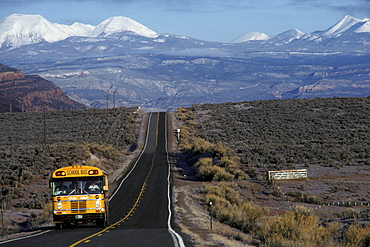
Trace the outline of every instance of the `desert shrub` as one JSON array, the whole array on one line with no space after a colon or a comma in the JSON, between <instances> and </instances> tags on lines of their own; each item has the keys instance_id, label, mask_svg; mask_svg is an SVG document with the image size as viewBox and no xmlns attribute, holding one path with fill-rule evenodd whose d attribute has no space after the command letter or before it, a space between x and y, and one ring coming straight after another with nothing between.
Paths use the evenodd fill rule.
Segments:
<instances>
[{"instance_id":1,"label":"desert shrub","mask_svg":"<svg viewBox=\"0 0 370 247\"><path fill-rule=\"evenodd\" d=\"M37 221L40 225L46 222L47 222L51 221L52 217L53 202L47 202L43 207L41 211L37 217Z\"/></svg>"},{"instance_id":2,"label":"desert shrub","mask_svg":"<svg viewBox=\"0 0 370 247\"><path fill-rule=\"evenodd\" d=\"M24 197L24 194L22 190L18 188L11 188L11 192L10 193L12 198L15 199Z\"/></svg>"},{"instance_id":3,"label":"desert shrub","mask_svg":"<svg viewBox=\"0 0 370 247\"><path fill-rule=\"evenodd\" d=\"M294 207L294 213L298 215L298 214L308 216L313 216L313 212L312 209L302 206L297 205L299 206Z\"/></svg>"},{"instance_id":4,"label":"desert shrub","mask_svg":"<svg viewBox=\"0 0 370 247\"><path fill-rule=\"evenodd\" d=\"M230 181L234 179L234 175L231 174L226 171L225 168L220 167L216 165L213 165L213 161L212 158L201 158L195 165L197 172L203 181Z\"/></svg>"},{"instance_id":5,"label":"desert shrub","mask_svg":"<svg viewBox=\"0 0 370 247\"><path fill-rule=\"evenodd\" d=\"M313 246L335 246L332 233L336 225L333 225L327 228L319 225L316 217L304 215L296 212L285 212L283 216L264 219L257 232L257 237L261 240L262 244L261 246L300 246L304 247Z\"/></svg>"},{"instance_id":6,"label":"desert shrub","mask_svg":"<svg viewBox=\"0 0 370 247\"><path fill-rule=\"evenodd\" d=\"M213 151L214 156L219 157L217 158L221 158L227 156L232 156L231 151L230 149L229 151L229 147L227 147L224 143L220 142L216 145L215 146L212 151Z\"/></svg>"},{"instance_id":7,"label":"desert shrub","mask_svg":"<svg viewBox=\"0 0 370 247\"><path fill-rule=\"evenodd\" d=\"M256 230L258 221L264 216L265 216L267 210L258 206L252 204L254 203L250 202L245 202L240 205L241 206L235 206L234 204L235 211L232 212L232 221L236 222L235 223L231 225L234 226L240 229L244 232L248 233Z\"/></svg>"},{"instance_id":8,"label":"desert shrub","mask_svg":"<svg viewBox=\"0 0 370 247\"><path fill-rule=\"evenodd\" d=\"M193 146L192 145L192 140L191 140L193 136L192 129L188 126L182 126L180 129L180 141L179 148L182 150L191 150Z\"/></svg>"},{"instance_id":9,"label":"desert shrub","mask_svg":"<svg viewBox=\"0 0 370 247\"><path fill-rule=\"evenodd\" d=\"M217 218L220 222L225 223L231 226L239 229L247 233L255 230L257 226L257 222L268 212L268 210L255 205L251 202L246 202L240 197L239 193L229 186L223 185L219 186L207 186L203 189L205 194L204 199L207 203L212 202L212 208L213 216Z\"/></svg>"},{"instance_id":10,"label":"desert shrub","mask_svg":"<svg viewBox=\"0 0 370 247\"><path fill-rule=\"evenodd\" d=\"M120 152L115 148L112 145L100 142L98 143L85 143L85 144L90 152L95 155L109 160L115 160L119 158L120 156Z\"/></svg>"},{"instance_id":11,"label":"desert shrub","mask_svg":"<svg viewBox=\"0 0 370 247\"><path fill-rule=\"evenodd\" d=\"M181 121L192 120L194 119L194 115L193 112L183 107L179 107L176 112L177 116L177 118Z\"/></svg>"},{"instance_id":12,"label":"desert shrub","mask_svg":"<svg viewBox=\"0 0 370 247\"><path fill-rule=\"evenodd\" d=\"M370 216L370 209L364 209L366 210L362 210L360 213L360 217L365 218L369 218Z\"/></svg>"},{"instance_id":13,"label":"desert shrub","mask_svg":"<svg viewBox=\"0 0 370 247\"><path fill-rule=\"evenodd\" d=\"M227 168L231 168L236 167L238 166L236 162L233 159L232 161L229 157L225 157L225 156L221 158L219 162L219 166Z\"/></svg>"},{"instance_id":14,"label":"desert shrub","mask_svg":"<svg viewBox=\"0 0 370 247\"><path fill-rule=\"evenodd\" d=\"M307 203L317 204L321 204L322 202L320 198L316 195L311 195L308 193L304 193L300 191L297 191L295 194L296 197L299 201Z\"/></svg>"},{"instance_id":15,"label":"desert shrub","mask_svg":"<svg viewBox=\"0 0 370 247\"><path fill-rule=\"evenodd\" d=\"M279 188L275 186L274 185L273 190L271 194L274 196L279 197L283 196L283 194L280 188Z\"/></svg>"},{"instance_id":16,"label":"desert shrub","mask_svg":"<svg viewBox=\"0 0 370 247\"><path fill-rule=\"evenodd\" d=\"M30 171L27 171L23 172L23 173L21 177L22 179L22 183L25 184L30 184L33 180L34 176L33 175Z\"/></svg>"},{"instance_id":17,"label":"desert shrub","mask_svg":"<svg viewBox=\"0 0 370 247\"><path fill-rule=\"evenodd\" d=\"M203 153L212 151L214 147L214 145L213 145L202 138L194 138L193 143L193 147L192 149L194 153Z\"/></svg>"},{"instance_id":18,"label":"desert shrub","mask_svg":"<svg viewBox=\"0 0 370 247\"><path fill-rule=\"evenodd\" d=\"M180 130L180 139L179 148L184 152L193 151L191 152L201 158L197 161L189 165L194 165L199 178L206 181L231 181L235 179L241 180L246 178L246 174L239 168L239 160L234 151L221 142L215 144L208 141L204 138L200 137L198 133L202 128L201 124L197 124L194 120L195 118L188 116L192 116L195 114L189 109L181 107L177 109L177 118L184 123ZM202 159L206 156L207 161ZM212 155L212 159L208 157ZM194 110L195 106L191 109Z\"/></svg>"},{"instance_id":19,"label":"desert shrub","mask_svg":"<svg viewBox=\"0 0 370 247\"><path fill-rule=\"evenodd\" d=\"M207 158L203 158L199 159L197 163L194 165L197 167L208 166L212 166L213 164L213 159L209 157Z\"/></svg>"},{"instance_id":20,"label":"desert shrub","mask_svg":"<svg viewBox=\"0 0 370 247\"><path fill-rule=\"evenodd\" d=\"M345 246L348 247L366 247L370 246L370 227L361 227L357 225L351 225L344 233L344 240L346 244Z\"/></svg>"},{"instance_id":21,"label":"desert shrub","mask_svg":"<svg viewBox=\"0 0 370 247\"><path fill-rule=\"evenodd\" d=\"M227 172L234 175L235 179L240 180L246 179L246 174L240 169L238 161L239 160L235 157L237 156L230 156L233 157L235 158L229 158L231 157L229 156L223 156L219 161L219 165L220 167L224 167Z\"/></svg>"},{"instance_id":22,"label":"desert shrub","mask_svg":"<svg viewBox=\"0 0 370 247\"><path fill-rule=\"evenodd\" d=\"M348 209L344 209L338 212L338 217L343 218L359 218L361 214L362 213L358 210L351 208L346 208Z\"/></svg>"},{"instance_id":23,"label":"desert shrub","mask_svg":"<svg viewBox=\"0 0 370 247\"><path fill-rule=\"evenodd\" d=\"M211 143L223 142L244 155L243 159L245 163L280 165L283 169L293 164L302 164L317 163L329 166L364 164L370 164L368 155L369 145L367 141L369 137L369 118L367 117L370 101L370 97L356 98L301 99L297 100L273 100L199 105L191 108L198 117L197 121L202 123L202 128L196 133ZM208 114L197 114L204 111Z\"/></svg>"},{"instance_id":24,"label":"desert shrub","mask_svg":"<svg viewBox=\"0 0 370 247\"><path fill-rule=\"evenodd\" d=\"M86 164L86 165L91 166L98 167L96 166L100 165L100 161L97 159L91 159L87 161Z\"/></svg>"}]
</instances>

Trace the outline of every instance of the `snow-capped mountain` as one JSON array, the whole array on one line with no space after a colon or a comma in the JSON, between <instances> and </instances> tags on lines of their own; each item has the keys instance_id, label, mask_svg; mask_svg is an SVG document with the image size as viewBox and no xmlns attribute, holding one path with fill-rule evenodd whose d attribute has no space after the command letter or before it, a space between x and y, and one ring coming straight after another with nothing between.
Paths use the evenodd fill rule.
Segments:
<instances>
[{"instance_id":1,"label":"snow-capped mountain","mask_svg":"<svg viewBox=\"0 0 370 247\"><path fill-rule=\"evenodd\" d=\"M267 35L263 33L259 32L249 32L243 35L231 42L232 43L241 43L249 41L262 40L268 40L270 37Z\"/></svg>"},{"instance_id":2,"label":"snow-capped mountain","mask_svg":"<svg viewBox=\"0 0 370 247\"><path fill-rule=\"evenodd\" d=\"M299 30L294 28L294 29L289 30L273 37L269 40L272 42L275 42L279 44L285 44L290 42L294 40L300 39L306 33L304 33Z\"/></svg>"},{"instance_id":3,"label":"snow-capped mountain","mask_svg":"<svg viewBox=\"0 0 370 247\"><path fill-rule=\"evenodd\" d=\"M95 26L79 23L75 23L70 26L56 23L52 23L39 15L31 15L13 14L0 21L0 47L19 47L24 45L45 42L51 43L64 40L70 37L100 37L105 38L111 35L124 32L133 34L144 38L157 39L160 35L147 27L127 17L112 17ZM272 37L260 32L249 32L243 35L231 42L233 44L243 44L251 42L255 45L261 43L265 46L270 46L274 47L288 45L294 41L298 41L300 46L309 44L311 46L319 43L325 40L326 44L331 44L330 39L335 39L343 35L362 34L366 34L370 33L370 20L366 18L361 20L348 15L331 27L326 30L306 34L296 29L292 29ZM193 39L181 37L182 39L181 44L184 44L183 40L195 40ZM361 43L369 42L365 40Z\"/></svg>"},{"instance_id":4,"label":"snow-capped mountain","mask_svg":"<svg viewBox=\"0 0 370 247\"><path fill-rule=\"evenodd\" d=\"M60 41L72 36L85 37L97 37L101 35L106 36L115 33L128 31L141 36L153 38L157 37L157 33L137 22L127 17L113 17L106 20L96 26L88 25L80 23L75 23L70 26L56 23L52 23L40 15L32 15L14 14L0 21L0 47L19 47L21 46L45 41L49 43Z\"/></svg>"},{"instance_id":5,"label":"snow-capped mountain","mask_svg":"<svg viewBox=\"0 0 370 247\"><path fill-rule=\"evenodd\" d=\"M359 40L364 38L363 37L359 38L361 34L370 34L370 20L367 18L361 20L348 15L339 21L334 25L325 30L321 31L317 31L310 33L305 34L301 36L300 40L306 42L314 42L318 44L324 43L328 46L334 46L333 41L337 47L342 47L345 41L350 48L350 45L357 45L361 43L367 43L367 40L361 41ZM355 38L351 37L355 34ZM351 42L355 42L351 44Z\"/></svg>"},{"instance_id":6,"label":"snow-capped mountain","mask_svg":"<svg viewBox=\"0 0 370 247\"><path fill-rule=\"evenodd\" d=\"M129 106L141 106L148 109L161 110L174 109L179 106L187 106L197 103L308 97L328 97L339 96L347 97L370 96L370 77L368 65L370 60L370 22L367 18L362 20L347 16L326 30L307 33L292 29L272 37L257 32L245 34L232 43L211 42L170 34L158 34L146 27L128 18L122 17L109 18L96 26L75 23L71 26L52 23L40 16L12 15L0 21L0 60L3 64L20 69L29 74L37 74L52 81L76 101L92 107L106 107L106 99L102 96L114 92L120 105Z\"/></svg>"},{"instance_id":7,"label":"snow-capped mountain","mask_svg":"<svg viewBox=\"0 0 370 247\"><path fill-rule=\"evenodd\" d=\"M39 15L22 15L14 14L10 16L3 19L0 23L0 46L20 46L33 43L37 43L42 41L53 42L65 39L69 36L63 26L53 24L41 16Z\"/></svg>"},{"instance_id":8,"label":"snow-capped mountain","mask_svg":"<svg viewBox=\"0 0 370 247\"><path fill-rule=\"evenodd\" d=\"M98 36L103 35L107 36L111 34L128 31L138 34L138 35L150 38L155 38L159 35L158 34L150 29L139 23L129 18L125 17L113 17L104 21L97 26L95 28L93 32L93 36L97 37Z\"/></svg>"},{"instance_id":9,"label":"snow-capped mountain","mask_svg":"<svg viewBox=\"0 0 370 247\"><path fill-rule=\"evenodd\" d=\"M347 15L333 26L326 30L320 33L322 36L331 37L336 37L345 33L370 33L370 20L367 18L361 20L348 15Z\"/></svg>"},{"instance_id":10,"label":"snow-capped mountain","mask_svg":"<svg viewBox=\"0 0 370 247\"><path fill-rule=\"evenodd\" d=\"M270 37L265 34L257 32L250 32L243 35L236 39L231 43L242 43L257 40L262 40L260 41L268 40L270 44L277 42L273 45L277 45L286 44L294 40L300 40L298 39L320 42L327 39L332 38L337 38L345 34L349 35L355 33L370 33L370 20L367 18L361 20L348 15L331 27L323 31L316 31L312 33L305 34L297 29L292 29L277 35L273 37Z\"/></svg>"}]
</instances>

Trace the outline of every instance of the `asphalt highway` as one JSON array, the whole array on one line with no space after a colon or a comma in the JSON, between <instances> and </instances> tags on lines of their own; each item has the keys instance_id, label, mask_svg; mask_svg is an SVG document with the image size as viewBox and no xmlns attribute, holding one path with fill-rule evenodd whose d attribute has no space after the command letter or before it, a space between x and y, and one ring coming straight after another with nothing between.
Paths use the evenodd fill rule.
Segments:
<instances>
[{"instance_id":1,"label":"asphalt highway","mask_svg":"<svg viewBox=\"0 0 370 247\"><path fill-rule=\"evenodd\" d=\"M84 246L88 247L101 246L122 246L145 247L149 246L156 247L178 246L181 247L185 246L177 228L173 222L173 215L170 201L171 197L169 181L169 166L167 156L166 137L167 133L166 118L166 113L152 113L149 119L146 143L142 153L133 167L126 177L122 178L121 182L117 189L110 198L109 207L109 213L110 225L106 228L82 226L60 230L47 230L40 233L36 236L32 235L26 238L9 241L0 242L0 246L51 246L55 247L64 246Z\"/></svg>"}]
</instances>

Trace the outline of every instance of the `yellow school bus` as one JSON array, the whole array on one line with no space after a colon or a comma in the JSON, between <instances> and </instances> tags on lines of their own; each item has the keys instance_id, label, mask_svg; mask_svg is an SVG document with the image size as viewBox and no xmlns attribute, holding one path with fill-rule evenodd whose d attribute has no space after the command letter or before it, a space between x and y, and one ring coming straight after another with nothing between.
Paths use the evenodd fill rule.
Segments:
<instances>
[{"instance_id":1,"label":"yellow school bus","mask_svg":"<svg viewBox=\"0 0 370 247\"><path fill-rule=\"evenodd\" d=\"M52 190L53 206L53 219L57 230L66 226L82 224L92 224L94 223L101 227L105 227L109 224L108 219L108 176L102 169L90 166L79 165L75 166L65 167L56 170L51 174L50 185Z\"/></svg>"}]
</instances>

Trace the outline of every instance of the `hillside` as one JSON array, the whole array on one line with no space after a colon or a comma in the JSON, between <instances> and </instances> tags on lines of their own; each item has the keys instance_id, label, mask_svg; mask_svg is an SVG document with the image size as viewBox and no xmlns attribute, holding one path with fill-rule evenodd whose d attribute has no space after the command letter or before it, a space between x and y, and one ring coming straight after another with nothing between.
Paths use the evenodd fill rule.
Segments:
<instances>
[{"instance_id":1,"label":"hillside","mask_svg":"<svg viewBox=\"0 0 370 247\"><path fill-rule=\"evenodd\" d=\"M5 234L37 229L41 226L52 226L51 212L51 196L48 184L51 172L60 167L84 163L102 168L109 174L112 184L124 172L132 158L136 153L136 148L139 123L143 114L135 108L117 108L115 109L93 109L54 111L39 112L7 113L0 114L1 127L0 132L0 156L1 160L0 169L0 201L4 212Z\"/></svg>"},{"instance_id":2,"label":"hillside","mask_svg":"<svg viewBox=\"0 0 370 247\"><path fill-rule=\"evenodd\" d=\"M370 137L370 119L369 115L370 105L370 97L364 98L345 98L286 100L277 100L219 104L213 105L209 104L192 106L200 123L200 136L213 143L224 142L241 154L243 163L247 164L264 165L270 168L286 169L297 164L321 164L325 166L360 165L370 165L370 157L368 153L370 147L368 141Z\"/></svg>"},{"instance_id":3,"label":"hillside","mask_svg":"<svg viewBox=\"0 0 370 247\"><path fill-rule=\"evenodd\" d=\"M45 104L49 110L83 109L87 107L72 100L66 95L64 94L62 90L53 83L38 76L34 75L25 75L23 71L11 68L0 64L0 112L19 112L38 111L43 110Z\"/></svg>"},{"instance_id":4,"label":"hillside","mask_svg":"<svg viewBox=\"0 0 370 247\"><path fill-rule=\"evenodd\" d=\"M194 105L189 108L179 108L177 112L180 135L176 186L179 218L182 226L197 242L196 246L204 246L200 239L215 244L220 235L241 245L269 246L368 246L368 237L370 233L369 215L370 163L369 149L370 117L369 118L370 98L365 98L343 98L284 100L275 100L216 104ZM309 178L294 180L268 180L267 171L306 169ZM208 232L209 224L197 214L207 217L206 210L213 215L217 224L213 232ZM245 173L245 177L241 176L239 168ZM211 210L209 202L213 202Z\"/></svg>"}]
</instances>

